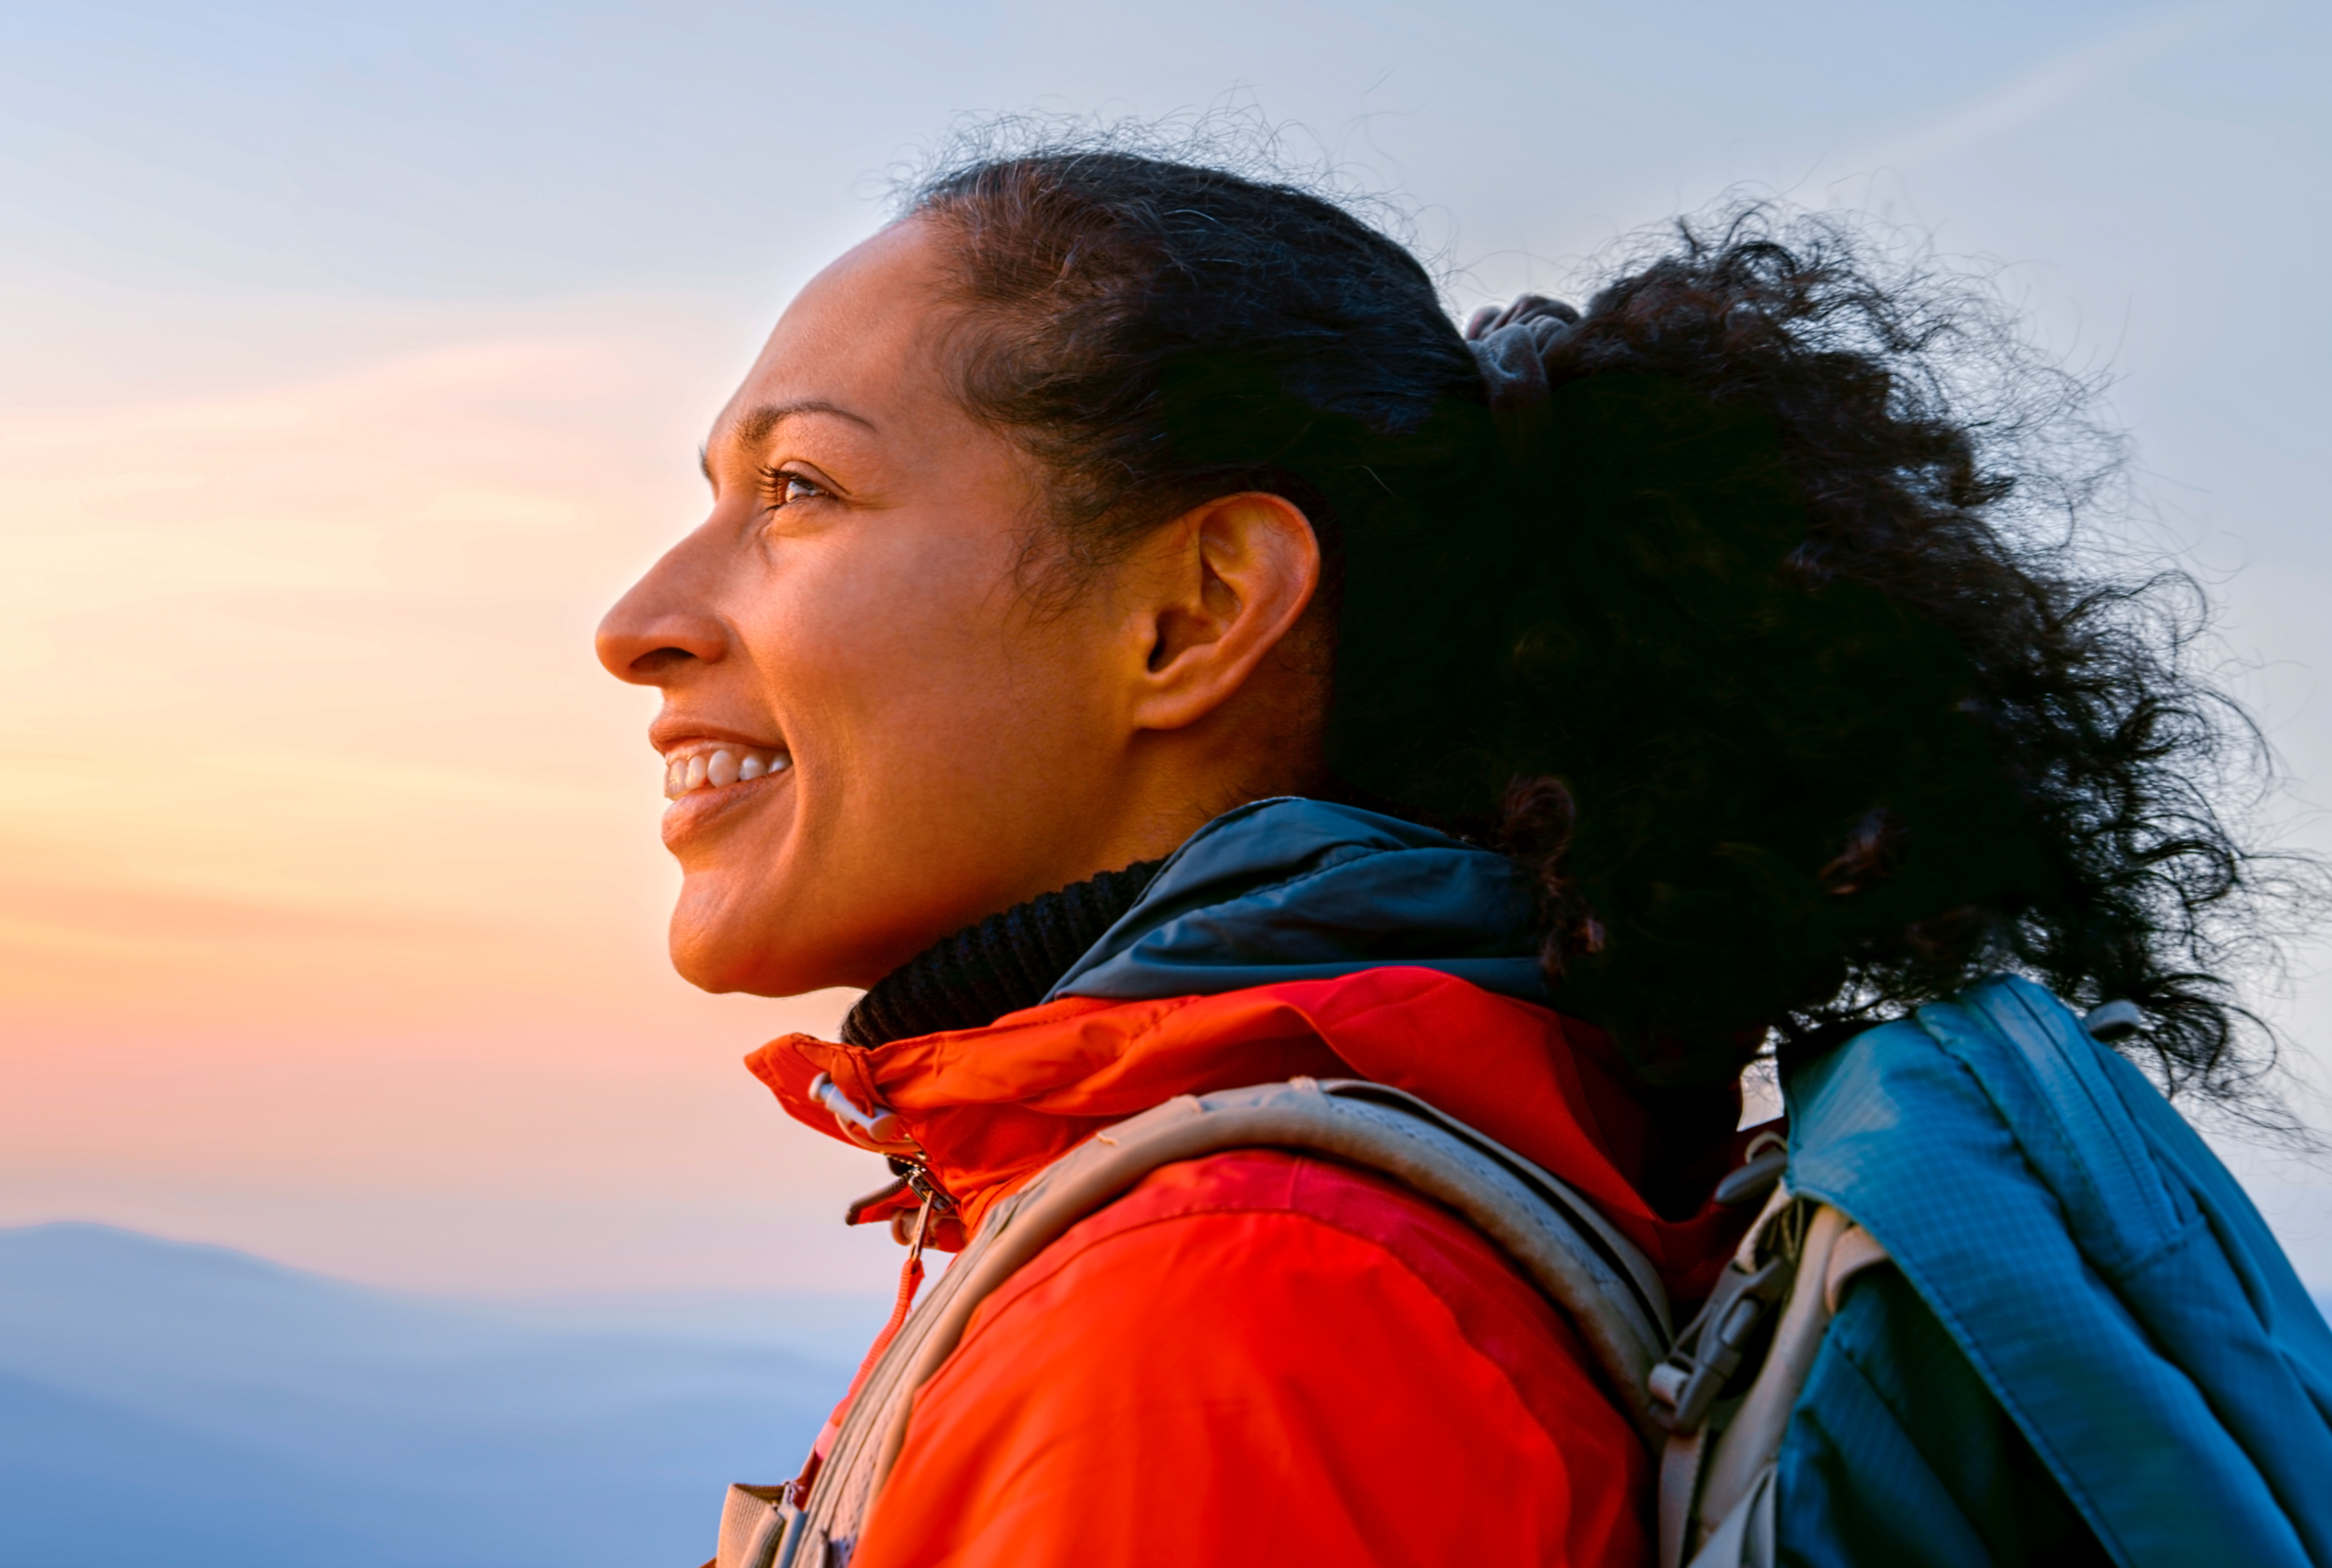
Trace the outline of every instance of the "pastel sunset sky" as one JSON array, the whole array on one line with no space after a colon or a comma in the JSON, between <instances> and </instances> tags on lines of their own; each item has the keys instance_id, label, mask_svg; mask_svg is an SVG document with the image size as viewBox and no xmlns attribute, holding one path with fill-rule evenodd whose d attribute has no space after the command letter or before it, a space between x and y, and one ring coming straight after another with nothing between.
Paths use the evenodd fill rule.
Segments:
<instances>
[{"instance_id":1,"label":"pastel sunset sky","mask_svg":"<svg viewBox=\"0 0 2332 1568\"><path fill-rule=\"evenodd\" d=\"M1874 212L1989 264L2054 354L2116 378L2109 412L2134 432L2142 551L2173 552L2217 586L2227 679L2256 711L2291 776L2270 816L2289 841L2332 849L2332 528L2323 476L2332 328L2320 282L2332 177L2332 14L2305 5L1571 3L901 4L114 4L0 6L0 1222L101 1219L397 1286L481 1292L874 1287L896 1261L889 1239L842 1231L840 1202L883 1178L877 1164L792 1128L737 1062L765 1037L835 1024L849 997L707 997L666 970L661 928L675 880L655 840L659 769L644 739L651 698L607 678L588 645L599 612L700 510L697 442L785 299L831 255L882 222L886 176L965 115L1027 109L1152 117L1233 101L1285 125L1290 156L1396 195L1448 276L1452 308L1576 285L1614 238L1744 186ZM2317 1288L2332 1288L2332 1168L2242 1145L2232 1155ZM2332 982L2320 940L2259 1002L2294 1039L2295 1105L2332 1129Z\"/></svg>"}]
</instances>

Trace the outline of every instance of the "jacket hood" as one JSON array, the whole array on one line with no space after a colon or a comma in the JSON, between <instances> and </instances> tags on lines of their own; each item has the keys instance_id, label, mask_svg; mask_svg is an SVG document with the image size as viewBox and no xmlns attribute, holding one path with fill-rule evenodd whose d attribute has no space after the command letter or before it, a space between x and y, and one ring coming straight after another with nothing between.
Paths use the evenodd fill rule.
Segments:
<instances>
[{"instance_id":1,"label":"jacket hood","mask_svg":"<svg viewBox=\"0 0 2332 1568\"><path fill-rule=\"evenodd\" d=\"M918 1037L864 1050L798 1034L772 1041L747 1060L798 1121L841 1139L834 1116L808 1091L823 1072L861 1109L889 1107L974 1230L995 1202L1092 1134L1172 1098L1302 1076L1363 1078L1407 1090L1513 1148L1575 1186L1652 1261L1677 1302L1701 1297L1749 1216L1706 1203L1687 1219L1662 1219L1639 1193L1655 1128L1620 1076L1608 1041L1591 1027L1436 970L1398 965L1203 995L1116 1003L1070 997L1008 1016L990 1027ZM1710 1184L1746 1136L1711 1150Z\"/></svg>"},{"instance_id":2,"label":"jacket hood","mask_svg":"<svg viewBox=\"0 0 2332 1568\"><path fill-rule=\"evenodd\" d=\"M1345 804L1294 796L1252 803L1211 820L1164 862L1135 904L1070 968L1044 1001L1070 996L1127 1000L1186 996L1342 975L1388 965L1418 965L1460 976L1487 990L1534 1002L1548 999L1538 955L1533 897L1523 870L1509 858L1426 827Z\"/></svg>"}]
</instances>

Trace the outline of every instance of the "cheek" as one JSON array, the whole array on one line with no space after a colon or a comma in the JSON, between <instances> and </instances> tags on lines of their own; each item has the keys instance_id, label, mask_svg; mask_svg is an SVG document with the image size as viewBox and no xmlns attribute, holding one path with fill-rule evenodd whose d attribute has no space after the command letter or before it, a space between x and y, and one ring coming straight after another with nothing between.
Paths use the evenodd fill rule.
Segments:
<instances>
[{"instance_id":1,"label":"cheek","mask_svg":"<svg viewBox=\"0 0 2332 1568\"><path fill-rule=\"evenodd\" d=\"M782 993L827 984L865 984L935 937L1027 894L1027 867L1104 812L1113 759L1105 666L1110 644L1098 611L1031 621L1011 588L1008 553L946 541L929 548L800 554L733 601L730 618L767 719L795 754L789 789L709 832L680 856L692 882L674 917L674 957L698 984Z\"/></svg>"},{"instance_id":2,"label":"cheek","mask_svg":"<svg viewBox=\"0 0 2332 1568\"><path fill-rule=\"evenodd\" d=\"M1003 764L1058 747L1065 731L1081 727L1077 639L1056 624L1032 624L1017 604L1005 553L951 540L932 547L832 555L777 576L755 601L752 623L740 626L800 772L806 806L820 800L820 813L857 809L932 810L934 794L975 790Z\"/></svg>"},{"instance_id":3,"label":"cheek","mask_svg":"<svg viewBox=\"0 0 2332 1568\"><path fill-rule=\"evenodd\" d=\"M825 751L865 793L868 805L887 802L891 809L963 816L1005 798L1026 798L1034 774L1056 766L1090 727L1076 663L1064 650L1037 645L963 606L928 606L925 613L868 635L857 644L820 660L812 748Z\"/></svg>"}]
</instances>

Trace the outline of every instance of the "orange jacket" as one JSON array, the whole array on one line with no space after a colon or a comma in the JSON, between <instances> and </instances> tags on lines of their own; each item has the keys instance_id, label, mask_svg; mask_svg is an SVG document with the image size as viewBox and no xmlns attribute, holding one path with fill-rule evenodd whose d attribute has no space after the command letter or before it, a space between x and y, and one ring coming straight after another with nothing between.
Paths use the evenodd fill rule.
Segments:
<instances>
[{"instance_id":1,"label":"orange jacket","mask_svg":"<svg viewBox=\"0 0 2332 1568\"><path fill-rule=\"evenodd\" d=\"M1170 1166L1064 1235L980 1307L955 1354L920 1396L903 1452L852 1559L852 1568L1038 1568L1200 1562L1227 1568L1323 1563L1626 1565L1649 1560L1649 1463L1639 1439L1592 1380L1569 1327L1491 1245L1448 1212L1371 1174L1277 1151L1241 1151ZM796 1035L766 1045L748 1063L801 1122L835 1136L834 1118L806 1092L823 1070L861 1107L891 1107L974 1228L993 1202L1090 1134L1174 1096L1306 1075L1367 1078L1410 1091L1530 1157L1579 1188L1659 1268L1677 1300L1704 1296L1742 1218L1710 1206L1684 1221L1662 1220L1635 1193L1649 1129L1591 1028L1429 969L1385 968L1208 996L1114 1003L1072 998L1008 1016L992 1026L856 1049Z\"/></svg>"}]
</instances>

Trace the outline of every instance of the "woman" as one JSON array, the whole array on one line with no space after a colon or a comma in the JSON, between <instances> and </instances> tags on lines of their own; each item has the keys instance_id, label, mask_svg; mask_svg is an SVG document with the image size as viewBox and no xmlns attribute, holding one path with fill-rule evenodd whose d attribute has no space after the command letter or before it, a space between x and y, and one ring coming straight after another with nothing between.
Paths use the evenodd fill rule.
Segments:
<instances>
[{"instance_id":1,"label":"woman","mask_svg":"<svg viewBox=\"0 0 2332 1568\"><path fill-rule=\"evenodd\" d=\"M713 509L607 617L598 646L611 672L664 694L651 738L668 766L664 841L686 873L671 935L679 971L715 992L866 987L837 1044L793 1036L751 1060L792 1114L822 1130L915 1153L908 1181L855 1212L959 1246L1004 1195L1090 1135L1177 1096L1311 1075L1395 1085L1522 1153L1585 1193L1687 1307L1708 1290L1748 1216L1711 1198L1740 1153L1738 1075L1770 1040L1799 1054L2006 967L2081 1002L2135 1000L2171 1079L2222 1087L2241 1074L2213 944L2242 925L2251 865L2199 794L2226 730L2152 606L2034 541L2058 491L2007 468L2013 421L1982 427L1945 393L1982 332L1920 314L1869 281L1830 231L1779 244L1754 214L1612 281L1582 312L1531 296L1459 333L1412 255L1326 198L1138 152L1066 147L971 160L927 180L903 218L833 264L788 309L706 446ZM1168 1166L1055 1242L994 1296L929 1386L852 1563L1648 1562L1650 1460L1565 1321L1479 1233L1398 1183L1329 1160L1247 1149ZM2030 1506L2073 1516L2031 1465Z\"/></svg>"}]
</instances>

